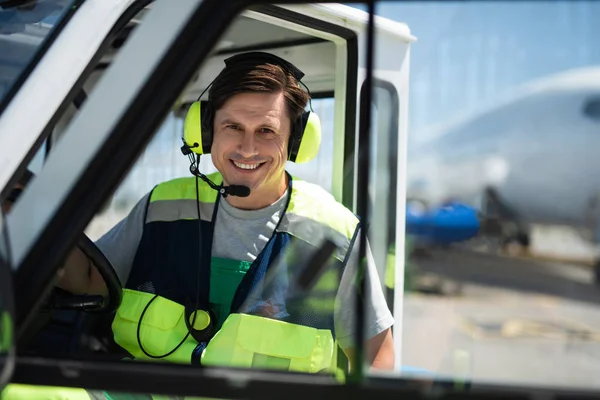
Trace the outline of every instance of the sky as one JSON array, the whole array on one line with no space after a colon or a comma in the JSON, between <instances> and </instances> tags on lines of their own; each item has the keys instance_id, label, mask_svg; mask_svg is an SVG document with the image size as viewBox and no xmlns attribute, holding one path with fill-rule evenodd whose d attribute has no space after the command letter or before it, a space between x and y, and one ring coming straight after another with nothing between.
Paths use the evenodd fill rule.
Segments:
<instances>
[{"instance_id":1,"label":"sky","mask_svg":"<svg viewBox=\"0 0 600 400\"><path fill-rule=\"evenodd\" d=\"M411 47L410 86L410 134L416 134L427 127L452 119L456 115L470 112L485 104L492 103L496 97L528 81L565 70L600 64L600 47L596 44L600 33L600 2L570 0L566 1L506 1L434 2L391 1L379 3L376 13L389 19L406 23L418 40Z\"/></svg>"}]
</instances>

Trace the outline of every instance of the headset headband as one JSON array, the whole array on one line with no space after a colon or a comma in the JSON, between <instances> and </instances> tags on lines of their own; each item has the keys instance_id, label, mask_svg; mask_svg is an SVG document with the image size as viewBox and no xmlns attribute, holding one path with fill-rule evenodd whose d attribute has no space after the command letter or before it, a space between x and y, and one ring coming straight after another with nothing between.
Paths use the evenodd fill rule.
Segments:
<instances>
[{"instance_id":1,"label":"headset headband","mask_svg":"<svg viewBox=\"0 0 600 400\"><path fill-rule=\"evenodd\" d=\"M298 82L303 78L305 74L293 64L275 55L263 52L249 52L245 53L241 53L230 57L224 60L227 69L236 64L240 64L241 65L246 64L249 66L256 66L265 63L269 63L277 65L283 68L288 72L291 73Z\"/></svg>"}]
</instances>

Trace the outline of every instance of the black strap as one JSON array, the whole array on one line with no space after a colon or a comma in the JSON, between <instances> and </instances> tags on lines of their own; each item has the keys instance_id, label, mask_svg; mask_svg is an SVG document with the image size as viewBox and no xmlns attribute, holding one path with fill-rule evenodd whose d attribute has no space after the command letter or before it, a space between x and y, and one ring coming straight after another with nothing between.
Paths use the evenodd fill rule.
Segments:
<instances>
[{"instance_id":1,"label":"black strap","mask_svg":"<svg viewBox=\"0 0 600 400\"><path fill-rule=\"evenodd\" d=\"M202 224L201 218L198 222L202 228L201 229L201 235L199 239L200 253L199 277L200 281L199 309L210 310L210 283L211 271L212 249L214 235L214 231L216 224L216 218L221 195L217 193L213 212L210 225ZM196 201L198 202L197 206L200 207L199 193ZM200 219L200 212L198 216Z\"/></svg>"},{"instance_id":2,"label":"black strap","mask_svg":"<svg viewBox=\"0 0 600 400\"><path fill-rule=\"evenodd\" d=\"M288 194L283 212L268 241L264 248L253 262L240 283L234 295L231 306L231 313L239 312L240 307L244 304L248 296L260 280L264 280L269 269L279 255L280 251L284 251L288 241L284 241L286 245L281 245L282 238L277 236L277 231L286 214L292 197L293 181L292 176L286 172L288 179Z\"/></svg>"}]
</instances>

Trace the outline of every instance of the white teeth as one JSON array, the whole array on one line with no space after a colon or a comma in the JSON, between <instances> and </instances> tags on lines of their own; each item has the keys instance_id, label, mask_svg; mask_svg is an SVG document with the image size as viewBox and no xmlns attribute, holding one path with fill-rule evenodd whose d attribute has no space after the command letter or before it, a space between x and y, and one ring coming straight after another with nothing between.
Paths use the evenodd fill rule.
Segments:
<instances>
[{"instance_id":1,"label":"white teeth","mask_svg":"<svg viewBox=\"0 0 600 400\"><path fill-rule=\"evenodd\" d=\"M238 167L244 169L250 170L255 169L261 165L259 164L247 164L236 162L235 161L232 163Z\"/></svg>"}]
</instances>

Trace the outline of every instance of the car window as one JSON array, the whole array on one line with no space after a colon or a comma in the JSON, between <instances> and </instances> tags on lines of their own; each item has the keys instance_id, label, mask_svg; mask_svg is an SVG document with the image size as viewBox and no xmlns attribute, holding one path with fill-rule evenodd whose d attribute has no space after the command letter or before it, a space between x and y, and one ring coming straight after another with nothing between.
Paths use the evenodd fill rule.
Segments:
<instances>
[{"instance_id":1,"label":"car window","mask_svg":"<svg viewBox=\"0 0 600 400\"><path fill-rule=\"evenodd\" d=\"M29 73L43 54L62 27L65 21L76 9L81 0L31 0L16 2L6 1L0 2L0 114L12 96L18 89L19 85L23 83Z\"/></svg>"},{"instance_id":2,"label":"car window","mask_svg":"<svg viewBox=\"0 0 600 400\"><path fill-rule=\"evenodd\" d=\"M73 90L77 94L64 100L62 105L58 109L55 116L40 135L41 145L36 145L32 150L33 154L28 163L24 174L32 178L41 172L45 162L52 149L60 140L65 129L78 114L85 103L89 94L109 67L111 61L118 53L135 28L142 22L147 11L146 7L152 0L139 0L130 4L124 13L117 21L92 61ZM17 185L22 184L22 176L17 181Z\"/></svg>"}]
</instances>

